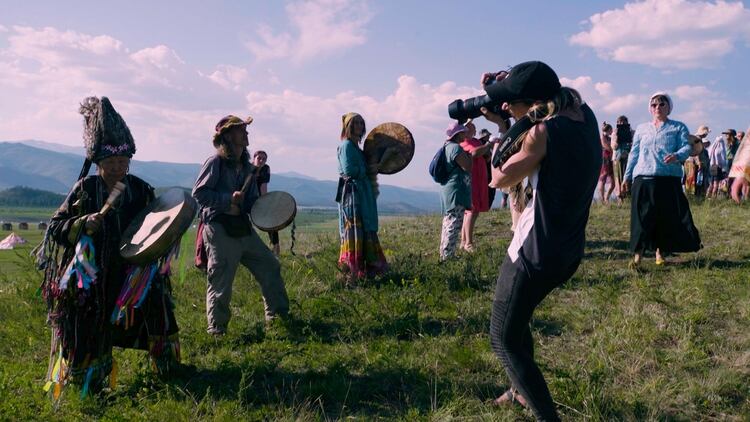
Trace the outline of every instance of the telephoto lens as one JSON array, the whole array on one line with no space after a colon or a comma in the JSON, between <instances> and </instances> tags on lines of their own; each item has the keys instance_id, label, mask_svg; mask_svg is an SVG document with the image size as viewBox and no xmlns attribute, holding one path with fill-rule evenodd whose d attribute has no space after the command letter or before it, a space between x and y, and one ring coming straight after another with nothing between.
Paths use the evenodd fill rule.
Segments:
<instances>
[{"instance_id":1,"label":"telephoto lens","mask_svg":"<svg viewBox=\"0 0 750 422\"><path fill-rule=\"evenodd\" d=\"M456 120L461 124L465 123L468 119L473 119L482 116L481 108L485 107L491 112L502 115L504 119L509 117L506 112L503 111L500 104L494 101L487 95L483 95L463 100L457 99L448 105L448 113L451 118Z\"/></svg>"}]
</instances>

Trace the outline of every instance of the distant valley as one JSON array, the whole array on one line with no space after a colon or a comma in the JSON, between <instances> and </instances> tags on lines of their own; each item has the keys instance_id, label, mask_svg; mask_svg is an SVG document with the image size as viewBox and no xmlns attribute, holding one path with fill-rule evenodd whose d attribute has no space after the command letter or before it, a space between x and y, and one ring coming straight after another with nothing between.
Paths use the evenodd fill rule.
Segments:
<instances>
[{"instance_id":1,"label":"distant valley","mask_svg":"<svg viewBox=\"0 0 750 422\"><path fill-rule=\"evenodd\" d=\"M0 190L4 190L17 186L21 186L66 195L79 173L83 160L83 149L78 152L76 148L40 141L25 141L21 142L0 142ZM293 195L300 207L334 208L336 204L334 200L337 181L319 180L297 173L273 173L268 189L285 191ZM380 212L395 214L412 214L440 212L440 201L438 193L396 187L387 185L381 185L378 206ZM178 186L192 188L201 164L188 164L132 160L130 171L158 188Z\"/></svg>"}]
</instances>

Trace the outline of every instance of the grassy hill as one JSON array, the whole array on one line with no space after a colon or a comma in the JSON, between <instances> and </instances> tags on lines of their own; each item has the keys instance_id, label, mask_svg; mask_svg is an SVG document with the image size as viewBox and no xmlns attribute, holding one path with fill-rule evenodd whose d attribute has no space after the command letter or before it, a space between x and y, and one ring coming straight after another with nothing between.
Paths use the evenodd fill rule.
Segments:
<instances>
[{"instance_id":1,"label":"grassy hill","mask_svg":"<svg viewBox=\"0 0 750 422\"><path fill-rule=\"evenodd\" d=\"M304 420L353 419L366 420L532 420L521 408L496 409L487 403L507 388L507 378L490 349L487 332L496 273L510 239L508 212L495 211L479 216L477 253L443 265L436 264L440 216L384 218L380 236L392 269L391 276L348 290L336 281L337 236L334 219L321 219L298 227L297 257L284 252L282 270L292 303L293 320L287 325L264 326L258 285L243 268L235 280L230 333L219 341L205 333L205 279L184 261L175 265L174 288L184 363L191 365L168 381L150 376L143 352L115 351L120 370L117 389L104 398L81 400L71 387L57 410L42 393L49 349L49 329L45 326L46 310L36 292L40 278L26 264L0 281L0 420ZM693 205L694 216L705 246L700 252L670 257L668 266L656 267L650 258L639 273L627 269L628 207L594 207L588 230L586 258L571 281L551 294L536 311L532 324L537 358L564 420L748 420L750 413L750 264L748 208L723 202ZM192 236L187 236L182 244L190 260ZM289 247L288 229L282 233L282 247Z\"/></svg>"},{"instance_id":2,"label":"grassy hill","mask_svg":"<svg viewBox=\"0 0 750 422\"><path fill-rule=\"evenodd\" d=\"M58 207L64 200L66 196L51 192L19 186L0 191L0 207Z\"/></svg>"}]
</instances>

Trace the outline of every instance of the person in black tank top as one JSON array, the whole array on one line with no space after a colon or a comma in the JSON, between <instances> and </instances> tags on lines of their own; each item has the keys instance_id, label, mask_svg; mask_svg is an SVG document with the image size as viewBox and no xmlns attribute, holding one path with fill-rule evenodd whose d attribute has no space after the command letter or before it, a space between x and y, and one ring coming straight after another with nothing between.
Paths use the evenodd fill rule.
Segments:
<instances>
[{"instance_id":1,"label":"person in black tank top","mask_svg":"<svg viewBox=\"0 0 750 422\"><path fill-rule=\"evenodd\" d=\"M517 402L531 409L538 420L560 420L544 378L533 359L533 344L529 324L534 309L555 288L567 281L577 270L584 253L585 230L601 164L602 151L596 117L575 90L560 86L558 77L550 67L540 62L526 62L513 67L509 73L485 74L482 78L495 77L497 82L486 86L486 92L517 120L527 114L536 123L526 134L520 151L513 155L499 168L493 168L492 186L498 188L510 187L527 178L533 190L533 194L520 217L497 280L490 328L491 346L501 360L511 381L511 388L495 400L497 405ZM501 132L508 130L501 117L483 109L486 118L498 124Z\"/></svg>"}]
</instances>

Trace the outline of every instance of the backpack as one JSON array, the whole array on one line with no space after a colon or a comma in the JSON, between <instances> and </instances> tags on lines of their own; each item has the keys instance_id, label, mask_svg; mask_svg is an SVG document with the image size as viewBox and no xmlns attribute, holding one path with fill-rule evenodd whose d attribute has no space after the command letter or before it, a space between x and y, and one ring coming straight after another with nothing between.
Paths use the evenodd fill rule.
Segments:
<instances>
[{"instance_id":1,"label":"backpack","mask_svg":"<svg viewBox=\"0 0 750 422\"><path fill-rule=\"evenodd\" d=\"M451 172L448 166L447 158L445 152L445 143L436 153L432 159L429 165L429 173L432 177L435 182L442 185L446 184L450 177Z\"/></svg>"}]
</instances>

